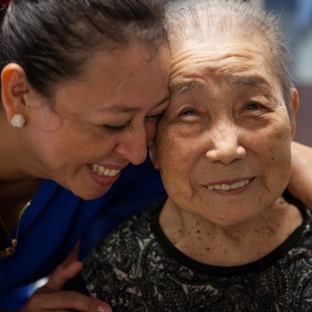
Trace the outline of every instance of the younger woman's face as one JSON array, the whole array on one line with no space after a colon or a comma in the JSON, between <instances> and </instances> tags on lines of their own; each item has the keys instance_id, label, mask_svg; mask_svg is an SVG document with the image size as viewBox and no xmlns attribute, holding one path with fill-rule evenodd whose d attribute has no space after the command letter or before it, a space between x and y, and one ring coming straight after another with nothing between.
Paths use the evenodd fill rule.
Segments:
<instances>
[{"instance_id":1,"label":"younger woman's face","mask_svg":"<svg viewBox=\"0 0 312 312\"><path fill-rule=\"evenodd\" d=\"M39 97L33 99L29 106L29 115L27 119L27 126L23 130L23 139L29 151L34 157L36 162L35 169L38 175L44 178L54 180L77 195L85 199L93 199L105 194L119 177L123 168L130 163L137 165L143 162L147 155L147 143L154 137L158 117L167 106L168 102L167 86L169 74L169 49L165 45L160 48L154 56L144 44L136 43L129 47L110 51L105 51L97 54L81 79L64 83L57 91L53 103L53 110Z\"/></svg>"}]
</instances>

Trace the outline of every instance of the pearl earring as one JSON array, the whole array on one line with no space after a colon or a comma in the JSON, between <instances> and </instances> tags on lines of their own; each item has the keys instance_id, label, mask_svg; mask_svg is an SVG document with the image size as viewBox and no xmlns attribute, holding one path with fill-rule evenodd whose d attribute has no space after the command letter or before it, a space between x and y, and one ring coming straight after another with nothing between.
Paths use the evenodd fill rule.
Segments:
<instances>
[{"instance_id":1,"label":"pearl earring","mask_svg":"<svg viewBox=\"0 0 312 312\"><path fill-rule=\"evenodd\" d=\"M19 114L15 114L12 119L11 122L12 126L16 128L22 128L26 121L23 115Z\"/></svg>"}]
</instances>

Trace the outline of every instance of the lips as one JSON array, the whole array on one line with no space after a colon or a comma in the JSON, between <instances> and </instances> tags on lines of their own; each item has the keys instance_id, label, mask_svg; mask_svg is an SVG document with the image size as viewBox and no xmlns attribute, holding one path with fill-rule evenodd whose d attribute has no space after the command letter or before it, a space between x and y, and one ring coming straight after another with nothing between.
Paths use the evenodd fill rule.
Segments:
<instances>
[{"instance_id":1,"label":"lips","mask_svg":"<svg viewBox=\"0 0 312 312\"><path fill-rule=\"evenodd\" d=\"M248 179L242 179L244 180L237 181L231 184L222 183L220 184L208 185L207 188L212 191L214 190L218 190L227 191L241 188L249 184L250 180Z\"/></svg>"}]
</instances>

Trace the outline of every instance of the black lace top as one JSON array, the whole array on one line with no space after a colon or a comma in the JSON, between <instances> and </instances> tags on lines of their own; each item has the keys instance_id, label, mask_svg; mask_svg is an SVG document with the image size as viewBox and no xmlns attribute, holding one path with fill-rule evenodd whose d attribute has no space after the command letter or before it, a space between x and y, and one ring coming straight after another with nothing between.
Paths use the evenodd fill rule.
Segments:
<instances>
[{"instance_id":1,"label":"black lace top","mask_svg":"<svg viewBox=\"0 0 312 312\"><path fill-rule=\"evenodd\" d=\"M171 244L164 234L158 222L158 217L162 207L163 201L134 217L102 241L89 255L84 261L84 267L81 276L71 283L70 289L86 288L88 293L107 302L113 307L113 311L133 311L137 312L146 311L171 311L175 312L200 311L218 312L243 311L258 311L262 312L279 311L312 311L312 220L310 212L298 202L294 202L303 215L303 223L290 235L288 239L266 257L250 264L233 267L221 267L206 265L195 261L184 255Z\"/></svg>"}]
</instances>

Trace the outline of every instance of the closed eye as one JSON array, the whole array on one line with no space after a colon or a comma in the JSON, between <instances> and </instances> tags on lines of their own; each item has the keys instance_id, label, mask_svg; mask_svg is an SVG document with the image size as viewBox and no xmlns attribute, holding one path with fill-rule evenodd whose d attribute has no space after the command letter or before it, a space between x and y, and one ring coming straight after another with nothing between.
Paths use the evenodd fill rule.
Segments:
<instances>
[{"instance_id":1,"label":"closed eye","mask_svg":"<svg viewBox=\"0 0 312 312\"><path fill-rule=\"evenodd\" d=\"M152 121L156 120L157 121L163 114L163 112L153 115L146 116L145 119L147 121Z\"/></svg>"},{"instance_id":2,"label":"closed eye","mask_svg":"<svg viewBox=\"0 0 312 312\"><path fill-rule=\"evenodd\" d=\"M103 127L110 132L119 132L123 130L124 128L125 130L126 125L125 123L125 125L115 126L108 125L104 125Z\"/></svg>"}]
</instances>

